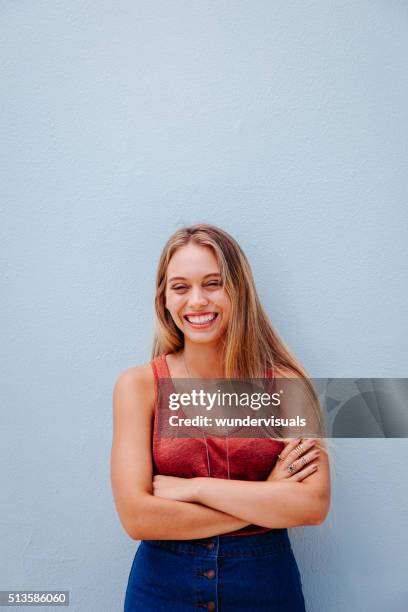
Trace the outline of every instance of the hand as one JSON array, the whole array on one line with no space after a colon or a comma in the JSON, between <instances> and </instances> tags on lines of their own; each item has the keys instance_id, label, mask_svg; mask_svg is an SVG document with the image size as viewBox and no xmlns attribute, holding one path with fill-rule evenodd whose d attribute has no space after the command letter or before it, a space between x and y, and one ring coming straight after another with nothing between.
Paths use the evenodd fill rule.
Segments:
<instances>
[{"instance_id":1,"label":"hand","mask_svg":"<svg viewBox=\"0 0 408 612\"><path fill-rule=\"evenodd\" d=\"M155 475L153 478L153 495L159 497L177 501L181 501L194 502L197 488L197 478L184 478L162 475Z\"/></svg>"},{"instance_id":2,"label":"hand","mask_svg":"<svg viewBox=\"0 0 408 612\"><path fill-rule=\"evenodd\" d=\"M300 482L318 469L318 464L315 460L319 459L320 449L313 448L316 442L314 439L307 439L303 441L299 438L287 443L280 454L274 467L266 481L280 481L285 479ZM291 464L294 469L290 472L288 468Z\"/></svg>"}]
</instances>

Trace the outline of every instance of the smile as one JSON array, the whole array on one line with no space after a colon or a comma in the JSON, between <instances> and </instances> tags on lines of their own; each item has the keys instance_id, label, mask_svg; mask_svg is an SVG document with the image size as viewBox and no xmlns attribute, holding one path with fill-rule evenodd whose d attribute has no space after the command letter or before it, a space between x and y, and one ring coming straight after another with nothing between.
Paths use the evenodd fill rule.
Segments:
<instances>
[{"instance_id":1,"label":"smile","mask_svg":"<svg viewBox=\"0 0 408 612\"><path fill-rule=\"evenodd\" d=\"M217 317L219 313L210 313L203 315L185 315L184 318L192 327L199 328L206 328L211 326L213 322Z\"/></svg>"}]
</instances>

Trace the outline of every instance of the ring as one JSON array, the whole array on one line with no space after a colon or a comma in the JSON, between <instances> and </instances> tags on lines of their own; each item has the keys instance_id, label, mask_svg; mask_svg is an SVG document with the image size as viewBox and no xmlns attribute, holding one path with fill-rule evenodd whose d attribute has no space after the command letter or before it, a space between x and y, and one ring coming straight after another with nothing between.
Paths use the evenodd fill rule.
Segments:
<instances>
[{"instance_id":1,"label":"ring","mask_svg":"<svg viewBox=\"0 0 408 612\"><path fill-rule=\"evenodd\" d=\"M304 446L301 444L299 444L294 450L295 453L299 456L304 450Z\"/></svg>"},{"instance_id":2,"label":"ring","mask_svg":"<svg viewBox=\"0 0 408 612\"><path fill-rule=\"evenodd\" d=\"M294 463L290 464L287 468L290 473L293 473L295 470L296 469L294 464L292 464Z\"/></svg>"},{"instance_id":3,"label":"ring","mask_svg":"<svg viewBox=\"0 0 408 612\"><path fill-rule=\"evenodd\" d=\"M281 457L280 453L277 457L277 458L279 461L283 461L283 457Z\"/></svg>"}]
</instances>

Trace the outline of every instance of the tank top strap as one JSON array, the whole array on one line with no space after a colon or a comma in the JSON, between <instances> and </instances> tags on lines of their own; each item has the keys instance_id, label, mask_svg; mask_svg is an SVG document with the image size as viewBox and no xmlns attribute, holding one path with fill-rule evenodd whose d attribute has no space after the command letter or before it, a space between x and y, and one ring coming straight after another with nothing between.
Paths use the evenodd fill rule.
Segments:
<instances>
[{"instance_id":1,"label":"tank top strap","mask_svg":"<svg viewBox=\"0 0 408 612\"><path fill-rule=\"evenodd\" d=\"M169 371L166 358L166 354L164 353L154 359L150 362L153 370L154 376L156 380L160 378L171 378L171 375Z\"/></svg>"},{"instance_id":2,"label":"tank top strap","mask_svg":"<svg viewBox=\"0 0 408 612\"><path fill-rule=\"evenodd\" d=\"M168 367L166 358L164 353L149 361L153 371L154 380L155 398L154 410L156 414L158 408L159 394L159 379L166 378L171 379L171 375ZM155 425L156 428L156 422Z\"/></svg>"}]
</instances>

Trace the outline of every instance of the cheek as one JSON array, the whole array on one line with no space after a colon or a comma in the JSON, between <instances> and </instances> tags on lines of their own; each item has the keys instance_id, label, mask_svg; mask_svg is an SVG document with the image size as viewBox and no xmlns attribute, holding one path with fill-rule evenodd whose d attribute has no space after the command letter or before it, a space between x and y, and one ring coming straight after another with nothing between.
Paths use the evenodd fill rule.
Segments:
<instances>
[{"instance_id":1,"label":"cheek","mask_svg":"<svg viewBox=\"0 0 408 612\"><path fill-rule=\"evenodd\" d=\"M229 320L231 313L231 307L229 299L228 299L224 297L220 300L219 304L222 309L224 322L226 322Z\"/></svg>"},{"instance_id":2,"label":"cheek","mask_svg":"<svg viewBox=\"0 0 408 612\"><path fill-rule=\"evenodd\" d=\"M171 296L167 294L165 298L165 303L166 307L170 312L173 311L174 311L174 300Z\"/></svg>"},{"instance_id":3,"label":"cheek","mask_svg":"<svg viewBox=\"0 0 408 612\"><path fill-rule=\"evenodd\" d=\"M177 309L179 309L183 302L183 296L181 295L169 295L166 299L166 307L175 314L177 314Z\"/></svg>"}]
</instances>

